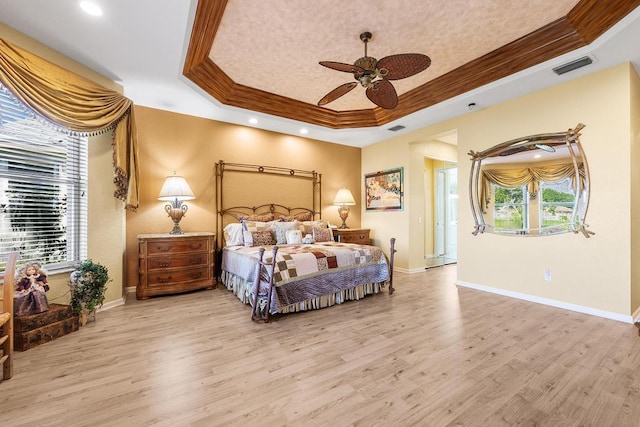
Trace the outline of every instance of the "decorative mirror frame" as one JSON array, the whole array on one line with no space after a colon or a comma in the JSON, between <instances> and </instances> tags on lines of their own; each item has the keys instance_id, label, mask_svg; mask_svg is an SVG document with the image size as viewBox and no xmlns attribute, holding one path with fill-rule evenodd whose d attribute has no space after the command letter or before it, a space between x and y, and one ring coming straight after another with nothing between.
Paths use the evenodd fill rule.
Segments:
<instances>
[{"instance_id":1,"label":"decorative mirror frame","mask_svg":"<svg viewBox=\"0 0 640 427\"><path fill-rule=\"evenodd\" d=\"M486 232L516 236L541 236L565 233L571 231L576 234L580 232L588 238L595 233L587 229L585 221L589 200L589 171L586 157L579 138L580 132L586 125L579 124L574 129L563 132L530 135L501 143L481 152L469 151L472 162L469 178L469 198L475 225L473 235ZM541 150L549 152L554 152L561 147L566 147L573 167L573 182L575 194L571 216L566 226L557 231L558 226L527 228L513 232L498 231L494 225L488 224L485 220L481 188L483 179L482 162L490 158L508 156L531 150Z\"/></svg>"}]
</instances>

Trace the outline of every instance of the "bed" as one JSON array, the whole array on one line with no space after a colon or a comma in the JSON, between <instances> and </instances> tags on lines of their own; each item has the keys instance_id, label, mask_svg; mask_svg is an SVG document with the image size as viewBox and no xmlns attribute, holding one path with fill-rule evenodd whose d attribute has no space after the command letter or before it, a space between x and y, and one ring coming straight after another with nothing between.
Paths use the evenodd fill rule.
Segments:
<instances>
[{"instance_id":1,"label":"bed","mask_svg":"<svg viewBox=\"0 0 640 427\"><path fill-rule=\"evenodd\" d=\"M395 238L390 241L389 256L378 246L334 242L331 231L320 218L321 194L321 175L317 172L252 165L227 163L221 161L216 164L216 191L218 211L217 226L220 258L220 282L242 302L252 306L252 318L266 321L272 315L324 308L347 301L358 300L381 291L386 287L393 293L392 277ZM306 198L306 200L287 200L292 203L306 203L300 208L284 203L248 203L242 199L263 201L275 194L283 197ZM230 183L237 176L243 176L244 182ZM289 183L293 181L303 182L299 189ZM265 188L278 189L269 195ZM254 193L244 188L263 189ZM283 194L282 188L294 188ZM257 184L264 181L269 184Z\"/></svg>"}]
</instances>

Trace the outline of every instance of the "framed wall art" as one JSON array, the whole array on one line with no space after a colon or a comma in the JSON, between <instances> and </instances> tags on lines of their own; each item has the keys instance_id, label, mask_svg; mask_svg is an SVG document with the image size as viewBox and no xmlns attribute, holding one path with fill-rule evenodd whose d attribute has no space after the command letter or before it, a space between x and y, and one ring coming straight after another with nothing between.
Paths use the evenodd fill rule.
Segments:
<instances>
[{"instance_id":1,"label":"framed wall art","mask_svg":"<svg viewBox=\"0 0 640 427\"><path fill-rule=\"evenodd\" d=\"M386 211L393 210L403 210L403 167L382 171L366 174L365 179L366 211L376 210Z\"/></svg>"}]
</instances>

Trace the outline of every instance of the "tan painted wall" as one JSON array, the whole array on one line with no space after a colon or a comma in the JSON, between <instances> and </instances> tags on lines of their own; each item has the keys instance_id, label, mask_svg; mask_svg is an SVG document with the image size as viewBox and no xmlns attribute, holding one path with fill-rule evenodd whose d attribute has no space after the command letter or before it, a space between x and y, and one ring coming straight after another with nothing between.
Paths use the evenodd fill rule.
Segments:
<instances>
[{"instance_id":1,"label":"tan painted wall","mask_svg":"<svg viewBox=\"0 0 640 427\"><path fill-rule=\"evenodd\" d=\"M111 135L106 134L89 138L89 184L88 257L106 266L112 279L107 288L105 299L105 303L117 303L122 300L123 290L123 257L125 244L124 233L125 212L123 203L113 199ZM122 87L84 66L0 23L0 37L52 62L118 92L122 93ZM69 302L68 272L57 274L51 274L48 279L51 288L47 295L50 302L65 304Z\"/></svg>"},{"instance_id":2,"label":"tan painted wall","mask_svg":"<svg viewBox=\"0 0 640 427\"><path fill-rule=\"evenodd\" d=\"M631 244L631 310L636 318L640 317L640 77L636 74L634 69L630 67L631 99L631 110L630 114L631 126L631 154L630 158L631 180L630 198L631 202L631 220L630 224Z\"/></svg>"},{"instance_id":3,"label":"tan painted wall","mask_svg":"<svg viewBox=\"0 0 640 427\"><path fill-rule=\"evenodd\" d=\"M112 196L113 192L113 169L112 162L113 154L111 133L90 138L89 145L89 152L90 166L89 170L88 239L88 255L93 261L105 265L109 270L109 275L112 280L109 284L105 296L105 302L115 301L122 298L124 294L123 277L124 273L125 237L125 213L123 203Z\"/></svg>"},{"instance_id":4,"label":"tan painted wall","mask_svg":"<svg viewBox=\"0 0 640 427\"><path fill-rule=\"evenodd\" d=\"M458 131L459 181L458 277L461 281L626 315L630 315L631 297L631 237L627 225L631 220L631 174L628 159L630 155L630 64L619 66L495 106L481 110L404 135L363 149L363 171L401 166L414 167L409 158L413 142L428 141L438 134L453 129ZM473 221L467 197L470 162L464 161L470 149L479 151L501 142L530 134L559 131L573 127L580 122L586 123L582 139L591 169L591 199L587 222L597 234L590 239L571 234L540 238L521 238L491 235L472 236ZM423 235L408 209L395 222L408 229L401 236L415 240ZM380 234L389 234L394 230L387 225L391 219L385 213L374 220ZM420 266L407 254L402 254L398 259L410 270ZM406 251L423 243L403 242L400 250ZM552 273L552 282L544 282L543 271L547 267ZM369 216L365 215L362 221L369 225ZM424 182L421 175L415 182ZM413 170L406 174L414 178Z\"/></svg>"},{"instance_id":5,"label":"tan painted wall","mask_svg":"<svg viewBox=\"0 0 640 427\"><path fill-rule=\"evenodd\" d=\"M188 211L180 224L183 231L216 231L215 165L220 159L226 162L264 165L316 171L322 174L322 218L336 224L341 223L336 207L331 205L337 191L343 186L350 188L358 204L351 209L347 224L353 228L360 226L360 188L364 185L360 170L360 148L350 147L209 120L142 107L135 108L140 144L140 206L137 212L128 212L126 221L127 263L126 283L130 288L137 284L137 234L169 232L173 224L164 211L165 202L158 201L157 197L166 176L176 172L186 178L197 198L188 202ZM277 202L277 192L287 191L282 188L273 189L272 202ZM225 187L225 195L234 190ZM236 191L248 191L239 187Z\"/></svg>"},{"instance_id":6,"label":"tan painted wall","mask_svg":"<svg viewBox=\"0 0 640 427\"><path fill-rule=\"evenodd\" d=\"M404 166L404 209L400 211L367 211L365 206L361 206L362 218L362 226L371 229L372 244L387 248L392 237L396 238L396 245L395 266L400 269L406 269L409 263L410 243L414 242L413 250L422 251L424 247L422 239L409 239L409 210L414 203L420 206L420 210L424 209L424 196L411 193L413 181L406 175L409 171L407 166L411 158L408 145L395 147L392 142L373 145L362 149L362 171L363 175L374 172ZM420 182L423 178L422 171L423 162L420 156L418 171Z\"/></svg>"}]
</instances>

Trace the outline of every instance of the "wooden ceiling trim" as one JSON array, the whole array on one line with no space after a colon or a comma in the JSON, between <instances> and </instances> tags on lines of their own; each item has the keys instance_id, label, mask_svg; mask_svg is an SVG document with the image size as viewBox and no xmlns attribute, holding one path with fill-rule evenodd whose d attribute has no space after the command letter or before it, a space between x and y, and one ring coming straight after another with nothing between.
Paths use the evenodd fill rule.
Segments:
<instances>
[{"instance_id":1,"label":"wooden ceiling trim","mask_svg":"<svg viewBox=\"0 0 640 427\"><path fill-rule=\"evenodd\" d=\"M586 44L590 44L614 25L627 15L640 6L640 0L614 0L610 1L594 0L582 0L568 13L567 18L584 40Z\"/></svg>"},{"instance_id":2,"label":"wooden ceiling trim","mask_svg":"<svg viewBox=\"0 0 640 427\"><path fill-rule=\"evenodd\" d=\"M336 111L235 83L229 76L208 57L221 21L227 1L211 0L199 0L184 66L183 74L216 99L224 104L334 129L381 126L410 114L439 103L591 43L617 22L640 5L640 0L582 0L566 16L543 27L401 95L397 107L393 110L385 110L379 107L364 110Z\"/></svg>"},{"instance_id":3,"label":"wooden ceiling trim","mask_svg":"<svg viewBox=\"0 0 640 427\"><path fill-rule=\"evenodd\" d=\"M204 63L208 58L225 9L227 4L227 0L199 0L197 6L183 70L183 74L186 76L190 73L192 69Z\"/></svg>"}]
</instances>

